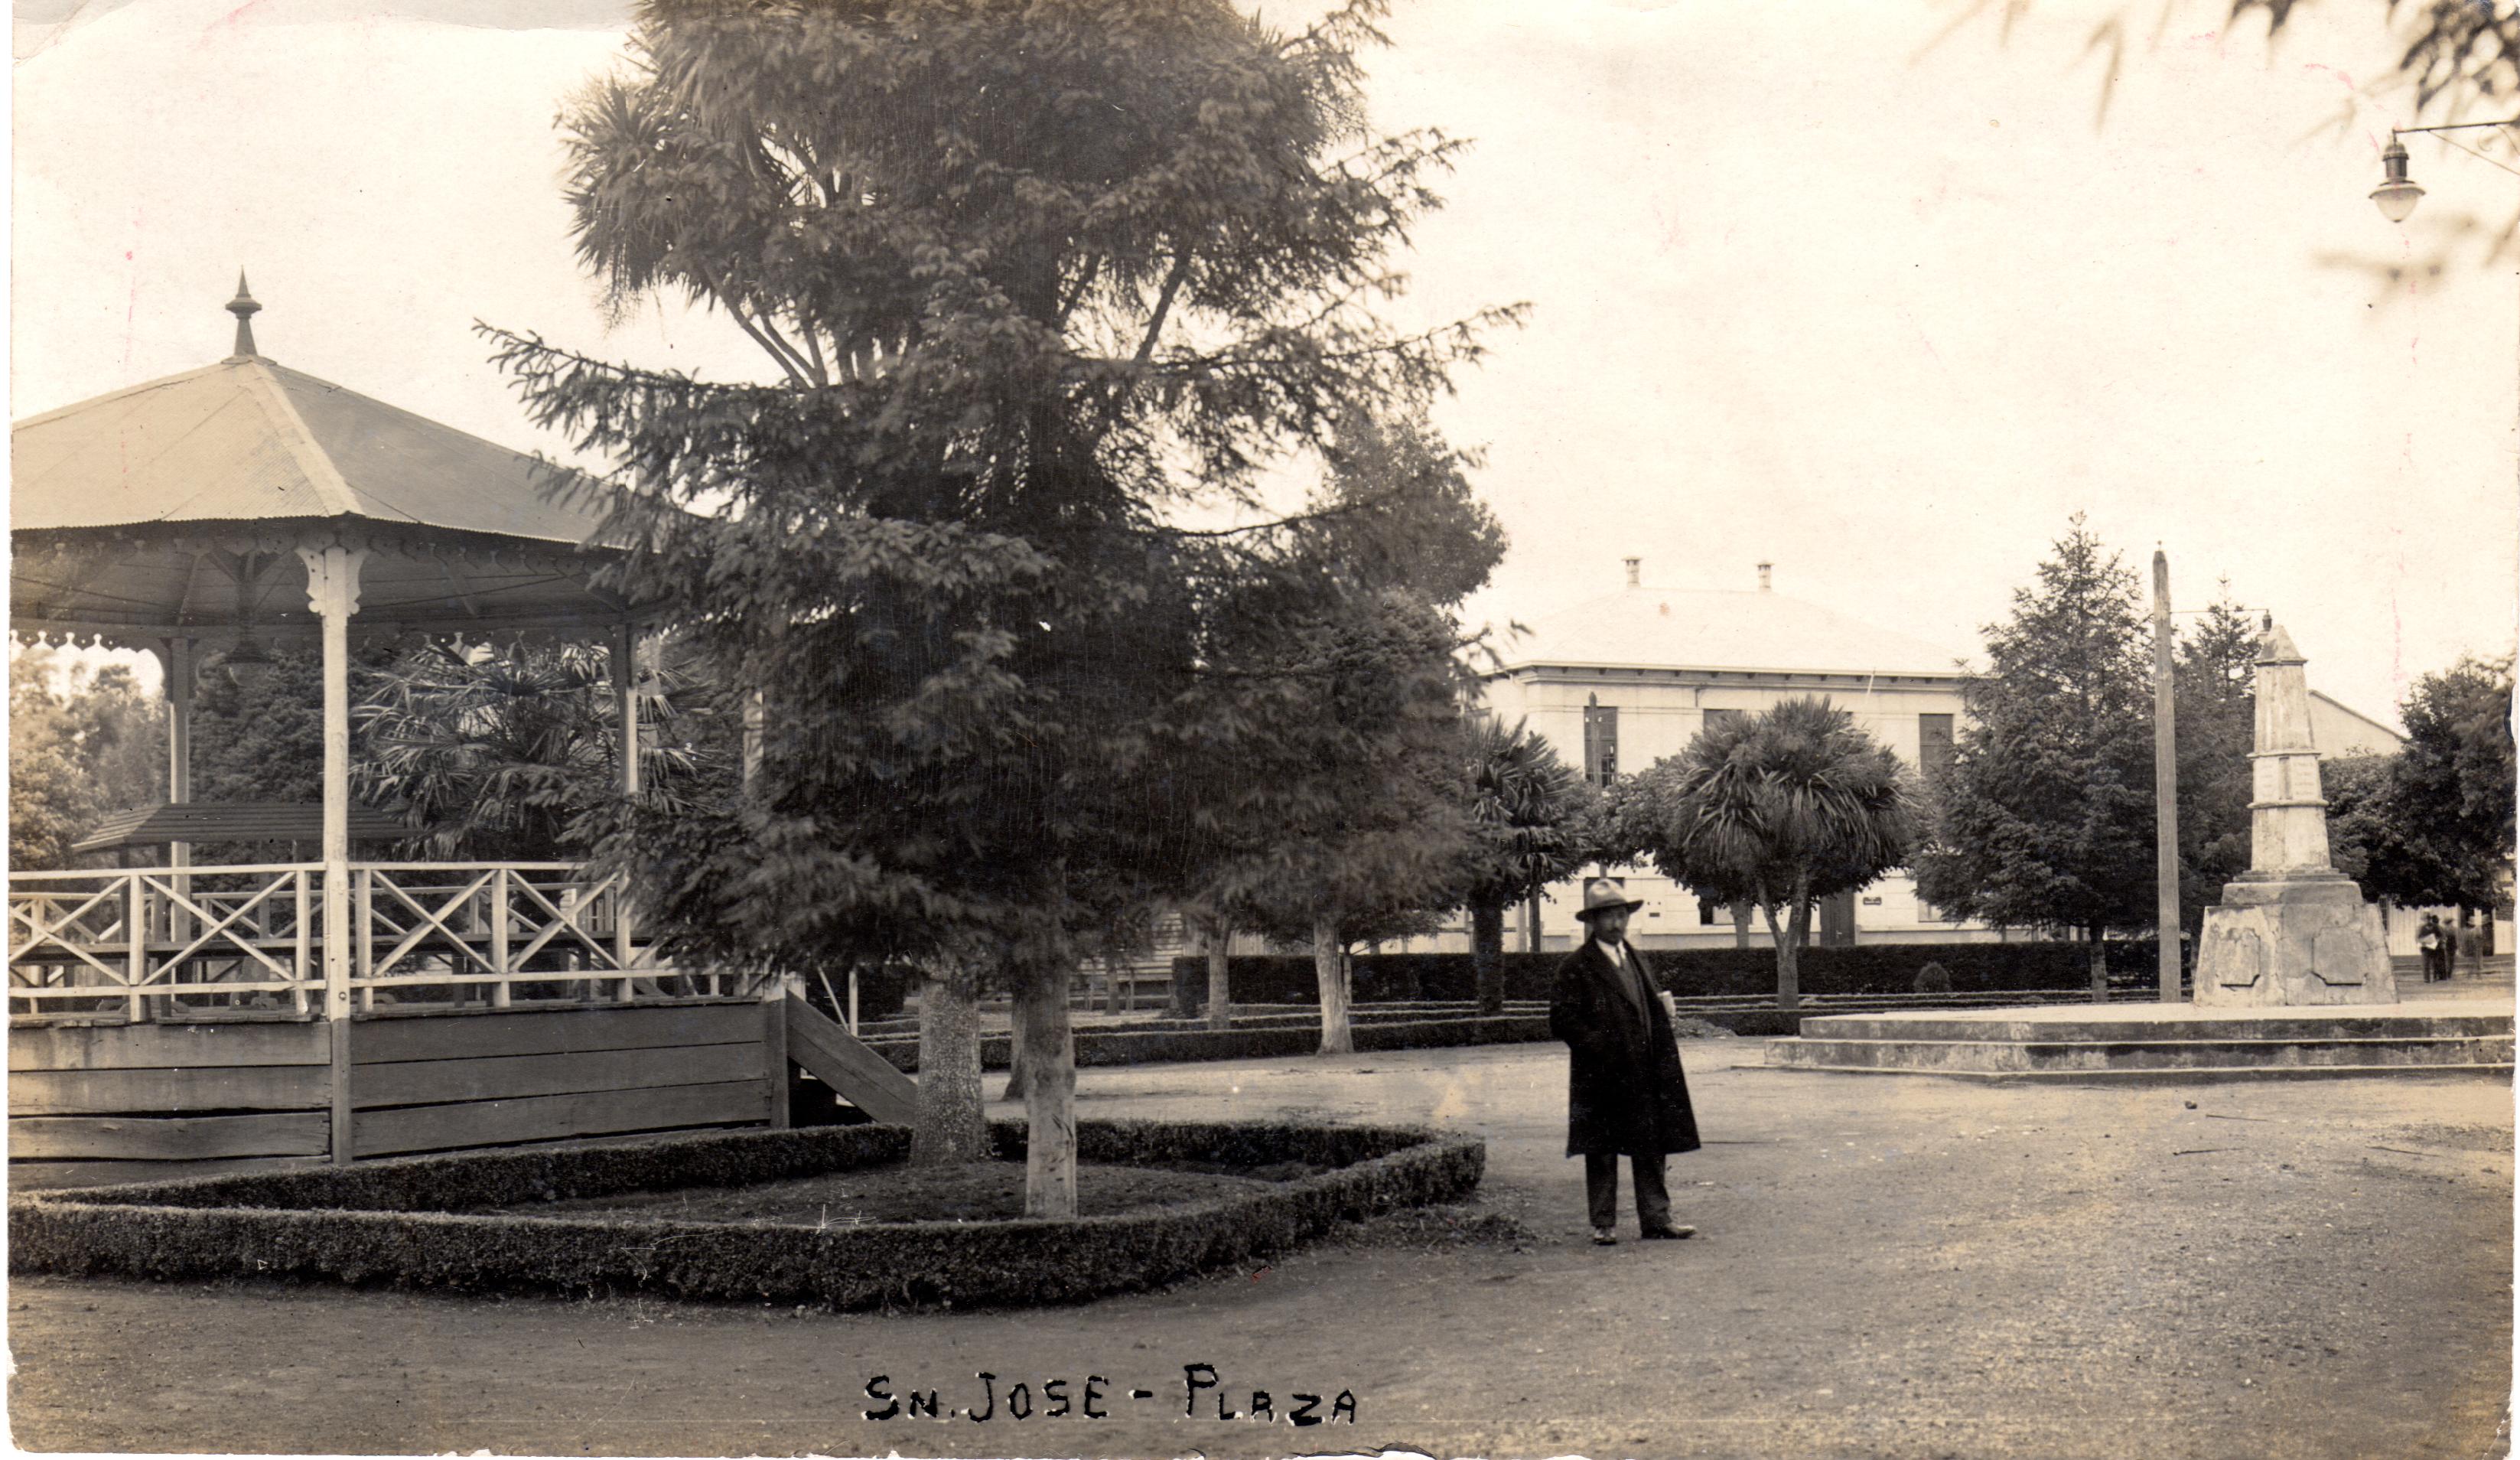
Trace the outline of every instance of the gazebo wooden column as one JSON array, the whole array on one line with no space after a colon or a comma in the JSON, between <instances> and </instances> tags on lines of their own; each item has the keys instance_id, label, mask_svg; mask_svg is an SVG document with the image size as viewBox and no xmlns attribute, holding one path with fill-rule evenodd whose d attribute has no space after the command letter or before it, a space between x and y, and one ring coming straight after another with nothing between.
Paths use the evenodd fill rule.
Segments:
<instances>
[{"instance_id":1,"label":"gazebo wooden column","mask_svg":"<svg viewBox=\"0 0 2520 1460\"><path fill-rule=\"evenodd\" d=\"M368 552L337 546L297 550L307 569L309 608L321 623L323 704L322 830L323 892L322 908L325 1007L332 1036L333 1163L347 1165L353 1157L345 1136L351 1129L348 1024L352 1014L349 805L350 740L348 680L349 621L358 609L358 574Z\"/></svg>"},{"instance_id":2,"label":"gazebo wooden column","mask_svg":"<svg viewBox=\"0 0 2520 1460\"><path fill-rule=\"evenodd\" d=\"M172 805L190 802L192 790L192 727L198 642L190 637L171 637L160 641L164 648L160 658L164 672L164 692L168 708L168 754L167 798ZM169 867L179 870L174 883L180 894L190 895L191 883L179 873L191 864L191 843L170 843L167 849ZM167 915L169 936L181 936L188 927L188 920L180 910L170 907Z\"/></svg>"}]
</instances>

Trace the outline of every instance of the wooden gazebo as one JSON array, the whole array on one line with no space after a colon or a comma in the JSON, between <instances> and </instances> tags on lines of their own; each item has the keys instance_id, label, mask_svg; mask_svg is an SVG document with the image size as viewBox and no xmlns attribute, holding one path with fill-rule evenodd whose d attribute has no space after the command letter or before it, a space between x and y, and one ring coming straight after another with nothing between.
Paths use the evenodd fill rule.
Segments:
<instances>
[{"instance_id":1,"label":"wooden gazebo","mask_svg":"<svg viewBox=\"0 0 2520 1460\"><path fill-rule=\"evenodd\" d=\"M164 844L161 865L9 876L13 1158L359 1156L603 1131L776 1118L785 1111L779 1020L763 1024L760 981L735 971L662 971L649 959L621 890L575 865L354 861L347 663L354 640L422 630L481 639L551 636L609 643L628 792L639 786L634 653L664 605L624 600L593 580L608 558L606 501L547 464L276 363L255 348L252 299L240 276L233 353L222 361L19 422L13 433L11 631L22 639L147 650L164 663L171 726L167 805L136 810L117 844ZM324 724L321 808L223 807L190 799L191 690L203 662L250 668L274 643L321 643ZM43 1120L132 1111L172 1118L203 1109L244 1124L134 1152L85 1126L64 1138ZM280 827L316 830L320 860L194 867L187 845ZM462 1018L423 1037L410 1015L515 1014L497 1032ZM155 1093L97 1104L97 1077L117 1070ZM318 1102L288 1077L312 1062L330 1067ZM362 1087L351 1069L400 1066L397 1079ZM413 1060L464 1071L414 1084ZM55 1096L46 1081L80 1072ZM186 1072L221 1076L196 1090Z\"/></svg>"}]
</instances>

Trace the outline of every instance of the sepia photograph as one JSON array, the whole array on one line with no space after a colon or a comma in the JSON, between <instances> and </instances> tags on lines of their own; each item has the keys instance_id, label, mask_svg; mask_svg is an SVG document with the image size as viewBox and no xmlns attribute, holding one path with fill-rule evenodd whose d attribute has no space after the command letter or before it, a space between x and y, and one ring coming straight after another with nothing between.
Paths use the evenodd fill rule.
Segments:
<instances>
[{"instance_id":1,"label":"sepia photograph","mask_svg":"<svg viewBox=\"0 0 2520 1460\"><path fill-rule=\"evenodd\" d=\"M2510 1454L2513 1377L2515 661L2520 625L2520 0L14 0L11 72L6 1437L29 1453L1711 1460L2477 1460Z\"/></svg>"}]
</instances>

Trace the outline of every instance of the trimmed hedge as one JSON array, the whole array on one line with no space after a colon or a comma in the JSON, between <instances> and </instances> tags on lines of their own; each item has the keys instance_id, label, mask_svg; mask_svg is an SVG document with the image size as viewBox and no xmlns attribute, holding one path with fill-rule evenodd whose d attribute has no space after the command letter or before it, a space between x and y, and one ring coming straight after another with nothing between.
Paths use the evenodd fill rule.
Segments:
<instances>
[{"instance_id":1,"label":"trimmed hedge","mask_svg":"<svg viewBox=\"0 0 2520 1460\"><path fill-rule=\"evenodd\" d=\"M1947 969L1955 992L2039 990L2089 986L2089 943L2076 942L1959 943L1941 942L1805 948L1799 963L1799 985L1805 994L1912 992L1918 971L1930 961ZM1469 953L1365 955L1352 960L1352 995L1358 1004L1414 1000L1474 1000L1474 970ZM1679 997L1774 992L1777 957L1773 947L1645 950L1664 987ZM1318 984L1310 955L1239 955L1230 960L1229 981L1236 1002L1319 1004ZM1505 996L1508 999L1550 999L1564 951L1503 954ZM2104 943L2112 977L2132 977L2155 968L2155 943L2148 938ZM1185 956L1174 961L1175 983L1187 981L1194 1006L1204 1005L1206 960Z\"/></svg>"},{"instance_id":2,"label":"trimmed hedge","mask_svg":"<svg viewBox=\"0 0 2520 1460\"><path fill-rule=\"evenodd\" d=\"M456 1290L573 1294L643 1291L683 1299L821 1303L841 1309L1071 1302L1158 1285L1292 1247L1343 1220L1465 1198L1484 1174L1484 1143L1411 1129L1293 1124L1082 1121L1078 1129L1080 1160L1102 1163L1230 1162L1257 1166L1294 1161L1335 1168L1240 1196L1161 1210L1058 1221L879 1223L842 1226L541 1218L445 1209L713 1184L744 1184L854 1168L904 1155L909 1133L901 1127L856 1126L709 1135L640 1144L437 1157L20 1197L10 1201L11 1270L178 1279L255 1275ZM1022 1125L998 1121L991 1136L1001 1154L1023 1151Z\"/></svg>"},{"instance_id":3,"label":"trimmed hedge","mask_svg":"<svg viewBox=\"0 0 2520 1460\"><path fill-rule=\"evenodd\" d=\"M1294 1022L1276 1018L1254 1027L1241 1025L1222 1032L1188 1024L1161 1028L1079 1029L1073 1036L1078 1068L1315 1055L1321 1050L1320 1015L1315 1012ZM1525 1042L1552 1038L1547 1014L1543 1012L1485 1017L1379 1021L1353 1019L1350 1032L1358 1052ZM918 1072L918 1041L914 1038L887 1037L869 1042L879 1055L905 1073ZM992 1032L981 1039L982 1068L999 1071L1010 1067L1012 1035Z\"/></svg>"}]
</instances>

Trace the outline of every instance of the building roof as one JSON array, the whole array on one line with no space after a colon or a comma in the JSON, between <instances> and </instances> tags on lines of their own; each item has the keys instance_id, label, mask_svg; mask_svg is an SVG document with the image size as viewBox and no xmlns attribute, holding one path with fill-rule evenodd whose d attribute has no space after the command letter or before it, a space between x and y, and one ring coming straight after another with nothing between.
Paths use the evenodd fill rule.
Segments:
<instances>
[{"instance_id":1,"label":"building roof","mask_svg":"<svg viewBox=\"0 0 2520 1460\"><path fill-rule=\"evenodd\" d=\"M260 523L350 519L578 547L593 539L605 517L601 503L555 492L553 470L518 452L254 355L140 385L22 421L12 431L12 531L188 523Z\"/></svg>"},{"instance_id":2,"label":"building roof","mask_svg":"<svg viewBox=\"0 0 2520 1460\"><path fill-rule=\"evenodd\" d=\"M167 803L119 809L104 816L90 833L72 844L71 850L79 853L180 843L240 842L248 843L321 842L323 807L321 803L256 802ZM393 815L355 803L348 810L349 836L355 842L399 842L415 840L423 833Z\"/></svg>"},{"instance_id":3,"label":"building roof","mask_svg":"<svg viewBox=\"0 0 2520 1460\"><path fill-rule=\"evenodd\" d=\"M2396 753L2406 746L2406 734L2387 723L2357 710L2317 689L2309 690L2314 744L2320 753L2330 758L2370 754L2384 755Z\"/></svg>"},{"instance_id":4,"label":"building roof","mask_svg":"<svg viewBox=\"0 0 2520 1460\"><path fill-rule=\"evenodd\" d=\"M1543 665L1779 672L1884 673L1956 677L1965 674L1958 654L1773 591L1679 590L1634 585L1552 615L1499 645L1501 670Z\"/></svg>"},{"instance_id":5,"label":"building roof","mask_svg":"<svg viewBox=\"0 0 2520 1460\"><path fill-rule=\"evenodd\" d=\"M630 601L597 584L598 571L618 555L604 533L612 498L594 480L277 363L255 350L247 319L258 308L239 280L237 349L220 363L112 392L17 423L12 433L10 616L13 633L143 648L167 639L313 639L320 629L305 593L300 552L335 545L365 551L353 634L366 639L414 629L497 635L575 633L655 617L662 604Z\"/></svg>"}]
</instances>

